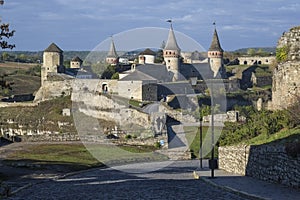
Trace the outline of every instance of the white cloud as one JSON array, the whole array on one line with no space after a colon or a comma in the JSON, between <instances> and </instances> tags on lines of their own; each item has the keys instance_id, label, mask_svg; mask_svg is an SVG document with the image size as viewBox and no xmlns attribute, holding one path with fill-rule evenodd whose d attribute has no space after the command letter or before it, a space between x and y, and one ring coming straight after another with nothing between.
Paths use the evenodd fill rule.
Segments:
<instances>
[{"instance_id":1,"label":"white cloud","mask_svg":"<svg viewBox=\"0 0 300 200\"><path fill-rule=\"evenodd\" d=\"M243 26L239 25L226 25L221 27L222 30L231 31L235 31L240 30L238 31L243 30L247 30L247 28Z\"/></svg>"},{"instance_id":2,"label":"white cloud","mask_svg":"<svg viewBox=\"0 0 300 200\"><path fill-rule=\"evenodd\" d=\"M294 3L296 4L285 5L278 8L279 11L286 11L299 12L300 8L300 4L298 3Z\"/></svg>"}]
</instances>

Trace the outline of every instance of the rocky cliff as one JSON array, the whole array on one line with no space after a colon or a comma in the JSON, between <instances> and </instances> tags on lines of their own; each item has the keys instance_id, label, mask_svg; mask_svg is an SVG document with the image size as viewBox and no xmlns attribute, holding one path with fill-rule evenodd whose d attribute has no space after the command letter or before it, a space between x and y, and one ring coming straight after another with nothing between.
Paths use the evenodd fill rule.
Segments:
<instances>
[{"instance_id":1,"label":"rocky cliff","mask_svg":"<svg viewBox=\"0 0 300 200\"><path fill-rule=\"evenodd\" d=\"M300 93L300 78L299 80L300 72L300 26L291 28L289 32L285 32L281 37L278 42L276 54L278 65L274 70L273 75L272 96L272 100L271 109L275 110L280 109L284 109L294 104L299 101Z\"/></svg>"}]
</instances>

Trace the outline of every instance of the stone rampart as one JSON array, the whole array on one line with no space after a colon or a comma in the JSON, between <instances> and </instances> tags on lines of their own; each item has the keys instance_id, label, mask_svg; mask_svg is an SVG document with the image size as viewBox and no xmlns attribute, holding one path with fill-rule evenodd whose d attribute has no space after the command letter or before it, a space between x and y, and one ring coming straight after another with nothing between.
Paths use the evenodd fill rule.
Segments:
<instances>
[{"instance_id":1,"label":"stone rampart","mask_svg":"<svg viewBox=\"0 0 300 200\"><path fill-rule=\"evenodd\" d=\"M293 157L287 154L286 149L284 145L267 145L247 146L243 145L237 146L231 146L219 147L219 168L229 172L245 175L271 182L279 183L285 185L300 188L300 155Z\"/></svg>"},{"instance_id":2,"label":"stone rampart","mask_svg":"<svg viewBox=\"0 0 300 200\"><path fill-rule=\"evenodd\" d=\"M278 65L274 70L273 74L272 95L272 102L269 107L274 110L283 109L287 108L291 106L299 101L300 93L300 83L299 79L300 71L300 26L291 28L289 32L285 32L278 41L277 50L281 60Z\"/></svg>"},{"instance_id":3,"label":"stone rampart","mask_svg":"<svg viewBox=\"0 0 300 200\"><path fill-rule=\"evenodd\" d=\"M268 65L274 62L275 62L276 58L275 56L261 57L263 56L254 56L250 57L244 56L246 57L238 57L237 59L239 60L239 64L242 65L255 65L255 64L259 65L263 64Z\"/></svg>"}]
</instances>

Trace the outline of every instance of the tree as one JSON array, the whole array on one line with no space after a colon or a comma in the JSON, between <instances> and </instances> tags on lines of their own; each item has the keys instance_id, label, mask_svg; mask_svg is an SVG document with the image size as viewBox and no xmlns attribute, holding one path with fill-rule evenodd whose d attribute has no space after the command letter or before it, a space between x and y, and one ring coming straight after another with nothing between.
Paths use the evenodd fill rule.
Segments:
<instances>
[{"instance_id":1,"label":"tree","mask_svg":"<svg viewBox=\"0 0 300 200\"><path fill-rule=\"evenodd\" d=\"M9 58L9 54L7 52L3 52L2 54L2 58L4 62L5 61Z\"/></svg>"},{"instance_id":2,"label":"tree","mask_svg":"<svg viewBox=\"0 0 300 200\"><path fill-rule=\"evenodd\" d=\"M10 44L5 40L4 40L5 38L8 39L14 35L15 31L16 30L12 30L12 32L9 27L9 24L6 24L4 23L0 25L1 30L0 35L0 47L3 49L11 49L15 48L15 45L14 44ZM4 2L5 1L0 1L0 5L2 5ZM0 21L1 23L1 19Z\"/></svg>"},{"instance_id":3,"label":"tree","mask_svg":"<svg viewBox=\"0 0 300 200\"><path fill-rule=\"evenodd\" d=\"M251 56L254 56L256 53L254 49L252 48L250 48L247 50L247 54Z\"/></svg>"}]
</instances>

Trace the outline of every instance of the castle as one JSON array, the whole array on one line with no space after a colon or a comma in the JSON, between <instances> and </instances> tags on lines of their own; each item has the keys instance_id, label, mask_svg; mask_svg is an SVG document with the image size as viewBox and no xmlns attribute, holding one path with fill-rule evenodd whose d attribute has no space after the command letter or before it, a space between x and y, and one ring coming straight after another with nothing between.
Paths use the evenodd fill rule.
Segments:
<instances>
[{"instance_id":1,"label":"castle","mask_svg":"<svg viewBox=\"0 0 300 200\"><path fill-rule=\"evenodd\" d=\"M176 39L172 24L171 23L166 44L163 50L163 63L154 63L155 57L155 53L151 49L147 49L140 53L138 57L138 62L131 65L131 69L120 73L118 80L104 79L97 79L98 83L99 92L119 94L119 96L140 101L156 101L169 95L191 94L195 93L195 87L200 80L216 79L221 80L226 80L226 73L223 61L223 52L216 29L214 31L211 44L208 53L208 59L202 62L192 63L183 62L181 51ZM83 74L82 61L79 57L73 59L70 64L70 69L65 69L63 65L63 51L56 45L53 42L44 52L43 56L44 60L42 68L42 87L48 85L54 84L53 81L57 81L57 79L68 82L76 77L77 78L86 79L86 81L91 81L95 78L87 72ZM118 65L119 59L114 42L112 37L110 48L105 60L107 64L114 65ZM61 90L56 90L56 96ZM41 98L37 96L36 100ZM200 83L205 85L205 82Z\"/></svg>"}]
</instances>

